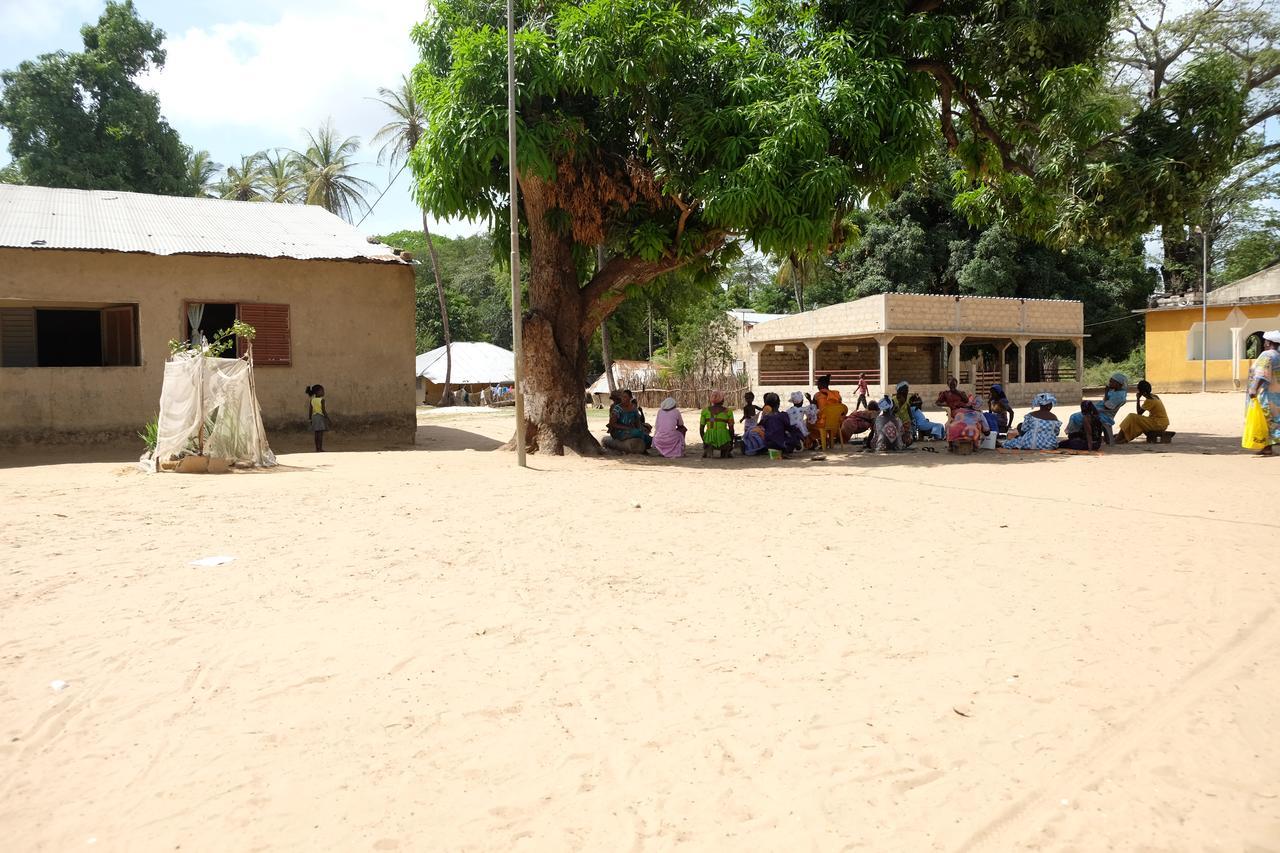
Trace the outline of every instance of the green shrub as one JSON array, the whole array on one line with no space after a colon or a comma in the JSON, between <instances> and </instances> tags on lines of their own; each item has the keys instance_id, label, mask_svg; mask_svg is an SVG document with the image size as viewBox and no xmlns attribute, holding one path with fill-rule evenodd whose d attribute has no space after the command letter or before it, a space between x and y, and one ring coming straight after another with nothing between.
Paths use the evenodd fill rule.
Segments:
<instances>
[{"instance_id":1,"label":"green shrub","mask_svg":"<svg viewBox=\"0 0 1280 853\"><path fill-rule=\"evenodd\" d=\"M157 444L158 436L158 416L144 425L143 430L138 433L138 437L143 441L145 449L148 453L154 452Z\"/></svg>"},{"instance_id":2,"label":"green shrub","mask_svg":"<svg viewBox=\"0 0 1280 853\"><path fill-rule=\"evenodd\" d=\"M1104 359L1092 364L1086 364L1083 383L1087 387L1104 386L1113 372L1119 371L1127 375L1131 384L1135 384L1140 379L1145 378L1145 347L1139 347L1133 351L1124 359L1118 362L1110 359Z\"/></svg>"}]
</instances>

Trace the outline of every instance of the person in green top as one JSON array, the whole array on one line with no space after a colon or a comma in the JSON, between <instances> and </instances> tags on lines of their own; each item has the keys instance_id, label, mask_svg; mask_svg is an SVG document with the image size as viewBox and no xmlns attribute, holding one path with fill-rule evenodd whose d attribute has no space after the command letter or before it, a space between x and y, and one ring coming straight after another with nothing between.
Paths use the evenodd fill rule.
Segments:
<instances>
[{"instance_id":1,"label":"person in green top","mask_svg":"<svg viewBox=\"0 0 1280 853\"><path fill-rule=\"evenodd\" d=\"M733 442L733 412L724 406L724 394L714 389L710 394L710 405L702 410L699 425L699 433L703 443L703 458L707 457L711 450L718 450L721 458L731 458Z\"/></svg>"}]
</instances>

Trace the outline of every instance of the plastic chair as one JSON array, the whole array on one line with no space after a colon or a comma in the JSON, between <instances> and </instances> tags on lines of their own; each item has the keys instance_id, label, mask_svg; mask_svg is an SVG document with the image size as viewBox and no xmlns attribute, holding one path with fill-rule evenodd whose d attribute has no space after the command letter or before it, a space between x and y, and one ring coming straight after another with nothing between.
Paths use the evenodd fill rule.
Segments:
<instances>
[{"instance_id":1,"label":"plastic chair","mask_svg":"<svg viewBox=\"0 0 1280 853\"><path fill-rule=\"evenodd\" d=\"M836 444L844 445L841 429L842 422L848 410L845 405L823 407L819 412L818 421L819 444L824 450Z\"/></svg>"}]
</instances>

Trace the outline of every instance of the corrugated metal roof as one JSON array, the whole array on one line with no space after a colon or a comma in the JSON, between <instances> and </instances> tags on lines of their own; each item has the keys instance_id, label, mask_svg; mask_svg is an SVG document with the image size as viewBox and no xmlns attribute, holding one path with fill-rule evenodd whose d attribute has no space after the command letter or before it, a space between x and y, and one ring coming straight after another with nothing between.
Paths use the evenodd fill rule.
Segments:
<instances>
[{"instance_id":1,"label":"corrugated metal roof","mask_svg":"<svg viewBox=\"0 0 1280 853\"><path fill-rule=\"evenodd\" d=\"M758 312L747 309L736 308L730 309L727 313L742 323L757 324L788 316L787 314L769 313Z\"/></svg>"},{"instance_id":2,"label":"corrugated metal roof","mask_svg":"<svg viewBox=\"0 0 1280 853\"><path fill-rule=\"evenodd\" d=\"M174 197L110 191L90 191L0 184L0 247L94 250L162 255L207 254L278 258L346 260L403 263L387 246L370 242L352 226L318 206Z\"/></svg>"}]
</instances>

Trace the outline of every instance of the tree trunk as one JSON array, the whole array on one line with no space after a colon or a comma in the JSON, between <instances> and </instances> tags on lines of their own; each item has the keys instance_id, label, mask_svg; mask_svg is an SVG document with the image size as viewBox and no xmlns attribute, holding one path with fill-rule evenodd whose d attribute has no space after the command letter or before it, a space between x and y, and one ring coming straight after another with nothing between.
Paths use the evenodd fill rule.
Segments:
<instances>
[{"instance_id":1,"label":"tree trunk","mask_svg":"<svg viewBox=\"0 0 1280 853\"><path fill-rule=\"evenodd\" d=\"M548 183L535 175L521 175L520 187L530 244L527 309L522 316L522 386L524 391L526 451L542 451L560 455L567 449L586 455L599 455L601 447L589 430L586 415L586 378L590 341L602 324L624 299L628 285L643 285L688 263L694 256L677 256L674 252L655 260L615 256L583 287L573 253L574 239L546 217L551 205ZM726 234L714 233L703 238L702 255L723 246Z\"/></svg>"},{"instance_id":2,"label":"tree trunk","mask_svg":"<svg viewBox=\"0 0 1280 853\"><path fill-rule=\"evenodd\" d=\"M452 406L454 401L451 386L451 341L446 300L440 270L438 258L429 228L427 213L425 208L422 213L423 230L432 266L441 313L443 338L446 351L446 373L443 391L438 406Z\"/></svg>"}]
</instances>

